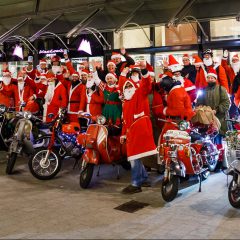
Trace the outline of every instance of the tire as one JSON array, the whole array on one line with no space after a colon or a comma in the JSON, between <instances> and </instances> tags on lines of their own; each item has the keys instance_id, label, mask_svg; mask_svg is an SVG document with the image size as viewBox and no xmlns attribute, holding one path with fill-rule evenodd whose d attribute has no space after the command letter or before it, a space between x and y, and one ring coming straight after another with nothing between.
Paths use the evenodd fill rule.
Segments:
<instances>
[{"instance_id":1,"label":"tire","mask_svg":"<svg viewBox=\"0 0 240 240\"><path fill-rule=\"evenodd\" d=\"M44 167L43 159L45 155L46 156L48 150L45 148L37 148L34 155L29 160L28 164L31 174L38 179L43 180L49 180L55 177L59 172L61 168L62 160L57 151L55 150L57 149L53 149L50 154L51 159L50 161L48 157L48 161Z\"/></svg>"},{"instance_id":2,"label":"tire","mask_svg":"<svg viewBox=\"0 0 240 240\"><path fill-rule=\"evenodd\" d=\"M232 190L234 181L232 180L230 183L228 190L228 197L229 201L232 206L232 207L236 208L240 208L240 190L239 188L235 190Z\"/></svg>"},{"instance_id":3,"label":"tire","mask_svg":"<svg viewBox=\"0 0 240 240\"><path fill-rule=\"evenodd\" d=\"M11 175L13 170L17 157L18 154L13 152L12 152L9 154L9 157L7 161L6 172L6 174L10 175L10 173Z\"/></svg>"},{"instance_id":4,"label":"tire","mask_svg":"<svg viewBox=\"0 0 240 240\"><path fill-rule=\"evenodd\" d=\"M171 175L171 179L168 181L163 181L161 189L162 196L163 198L166 202L170 202L175 199L178 193L179 179L179 177L175 175ZM170 188L170 190L166 189L169 188Z\"/></svg>"},{"instance_id":5,"label":"tire","mask_svg":"<svg viewBox=\"0 0 240 240\"><path fill-rule=\"evenodd\" d=\"M81 170L80 175L80 187L84 189L88 188L89 185L91 181L93 174L94 168L94 164L86 163L85 167Z\"/></svg>"}]
</instances>

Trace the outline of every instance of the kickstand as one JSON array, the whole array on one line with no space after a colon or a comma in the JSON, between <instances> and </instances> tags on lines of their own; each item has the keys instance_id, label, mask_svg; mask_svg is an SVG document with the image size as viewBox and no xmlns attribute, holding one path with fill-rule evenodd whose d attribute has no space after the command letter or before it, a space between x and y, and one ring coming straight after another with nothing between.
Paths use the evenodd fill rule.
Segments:
<instances>
[{"instance_id":1,"label":"kickstand","mask_svg":"<svg viewBox=\"0 0 240 240\"><path fill-rule=\"evenodd\" d=\"M117 165L117 180L121 179L120 178L120 167L121 166Z\"/></svg>"},{"instance_id":2,"label":"kickstand","mask_svg":"<svg viewBox=\"0 0 240 240\"><path fill-rule=\"evenodd\" d=\"M98 166L97 177L101 176L100 175L100 165Z\"/></svg>"},{"instance_id":3,"label":"kickstand","mask_svg":"<svg viewBox=\"0 0 240 240\"><path fill-rule=\"evenodd\" d=\"M199 192L201 192L202 178L202 174L200 173L198 177L199 177Z\"/></svg>"}]
</instances>

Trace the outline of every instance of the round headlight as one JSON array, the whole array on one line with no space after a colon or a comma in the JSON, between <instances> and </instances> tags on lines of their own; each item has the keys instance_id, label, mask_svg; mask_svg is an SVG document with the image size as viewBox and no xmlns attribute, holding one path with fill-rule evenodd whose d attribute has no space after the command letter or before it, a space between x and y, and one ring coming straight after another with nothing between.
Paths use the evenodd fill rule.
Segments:
<instances>
[{"instance_id":1,"label":"round headlight","mask_svg":"<svg viewBox=\"0 0 240 240\"><path fill-rule=\"evenodd\" d=\"M31 119L32 117L32 113L30 112L24 112L23 117L27 119Z\"/></svg>"},{"instance_id":2,"label":"round headlight","mask_svg":"<svg viewBox=\"0 0 240 240\"><path fill-rule=\"evenodd\" d=\"M104 125L106 122L106 118L102 115L101 115L97 117L96 122L97 124Z\"/></svg>"},{"instance_id":3,"label":"round headlight","mask_svg":"<svg viewBox=\"0 0 240 240\"><path fill-rule=\"evenodd\" d=\"M5 105L1 104L0 105L0 113L4 113L6 110L7 109Z\"/></svg>"},{"instance_id":4,"label":"round headlight","mask_svg":"<svg viewBox=\"0 0 240 240\"><path fill-rule=\"evenodd\" d=\"M189 126L189 122L185 121L181 121L180 123L179 121L179 130L184 131L188 129L190 125Z\"/></svg>"}]
</instances>

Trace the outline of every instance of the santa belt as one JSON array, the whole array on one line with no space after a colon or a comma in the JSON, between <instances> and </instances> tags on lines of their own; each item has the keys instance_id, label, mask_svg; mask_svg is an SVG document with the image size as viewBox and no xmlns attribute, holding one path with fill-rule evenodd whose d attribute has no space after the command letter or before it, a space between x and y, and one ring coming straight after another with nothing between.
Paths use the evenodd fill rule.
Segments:
<instances>
[{"instance_id":1,"label":"santa belt","mask_svg":"<svg viewBox=\"0 0 240 240\"><path fill-rule=\"evenodd\" d=\"M167 116L166 118L174 120L184 120L179 116ZM185 118L187 117L184 117L185 121L186 119Z\"/></svg>"},{"instance_id":2,"label":"santa belt","mask_svg":"<svg viewBox=\"0 0 240 240\"><path fill-rule=\"evenodd\" d=\"M106 101L106 104L114 105L118 105L123 104L121 102L111 101Z\"/></svg>"},{"instance_id":3,"label":"santa belt","mask_svg":"<svg viewBox=\"0 0 240 240\"><path fill-rule=\"evenodd\" d=\"M68 103L80 103L80 101L71 101Z\"/></svg>"}]
</instances>

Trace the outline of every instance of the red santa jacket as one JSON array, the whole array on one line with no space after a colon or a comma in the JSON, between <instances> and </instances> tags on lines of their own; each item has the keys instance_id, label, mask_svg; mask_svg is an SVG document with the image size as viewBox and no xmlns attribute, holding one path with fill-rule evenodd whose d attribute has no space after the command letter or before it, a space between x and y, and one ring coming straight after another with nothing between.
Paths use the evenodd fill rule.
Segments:
<instances>
[{"instance_id":1,"label":"red santa jacket","mask_svg":"<svg viewBox=\"0 0 240 240\"><path fill-rule=\"evenodd\" d=\"M196 84L197 89L202 89L206 87L207 87L206 77L208 69L213 68L216 70L218 77L218 82L221 86L225 87L228 92L229 92L229 89L227 76L224 68L220 65L215 65L217 66L212 67L214 66L207 67L201 66L199 70L197 72L195 86Z\"/></svg>"},{"instance_id":2,"label":"red santa jacket","mask_svg":"<svg viewBox=\"0 0 240 240\"><path fill-rule=\"evenodd\" d=\"M45 95L47 90L47 84L44 84L39 81L39 82L34 81L30 78L28 76L25 80L26 83L33 89L34 93L34 97L37 98L44 98Z\"/></svg>"},{"instance_id":3,"label":"red santa jacket","mask_svg":"<svg viewBox=\"0 0 240 240\"><path fill-rule=\"evenodd\" d=\"M0 90L0 104L3 104L8 107L17 107L19 104L19 100L18 89L16 85L11 83L9 85L5 85L3 84L1 89Z\"/></svg>"},{"instance_id":4,"label":"red santa jacket","mask_svg":"<svg viewBox=\"0 0 240 240\"><path fill-rule=\"evenodd\" d=\"M175 85L170 91L167 97L167 107L165 107L163 111L164 115L172 117L178 117L182 119L187 118L189 121L194 115L194 113L192 109L191 101L189 96L185 90L181 85Z\"/></svg>"},{"instance_id":5,"label":"red santa jacket","mask_svg":"<svg viewBox=\"0 0 240 240\"><path fill-rule=\"evenodd\" d=\"M47 90L45 96L45 104L43 105L44 111L43 116L43 120L47 122L51 122L53 120L47 116L49 115L47 114L53 113L56 118L59 108L66 108L68 103L67 91L66 89L61 82L58 82L57 85L52 88L52 87L47 86Z\"/></svg>"},{"instance_id":6,"label":"red santa jacket","mask_svg":"<svg viewBox=\"0 0 240 240\"><path fill-rule=\"evenodd\" d=\"M197 94L196 87L189 79L185 78L184 79L184 84L183 84L185 89L188 94L190 98L192 103L195 101Z\"/></svg>"},{"instance_id":7,"label":"red santa jacket","mask_svg":"<svg viewBox=\"0 0 240 240\"><path fill-rule=\"evenodd\" d=\"M104 96L102 91L101 90L97 91L93 91L88 89L86 89L86 95L85 93L86 103L86 112L90 113L93 116L102 115L102 110L104 102Z\"/></svg>"},{"instance_id":8,"label":"red santa jacket","mask_svg":"<svg viewBox=\"0 0 240 240\"><path fill-rule=\"evenodd\" d=\"M227 60L226 59L222 59L221 64L223 68L224 68L228 78L230 82L230 90L231 90L234 79L236 75L233 69L230 65L227 64Z\"/></svg>"},{"instance_id":9,"label":"red santa jacket","mask_svg":"<svg viewBox=\"0 0 240 240\"><path fill-rule=\"evenodd\" d=\"M25 70L26 70L26 74L33 80L35 80L36 76L40 74L38 72L37 69L32 68L31 71L30 69L29 71L27 67Z\"/></svg>"},{"instance_id":10,"label":"red santa jacket","mask_svg":"<svg viewBox=\"0 0 240 240\"><path fill-rule=\"evenodd\" d=\"M58 75L57 75L57 79L64 85L67 90L68 96L68 116L70 121L73 122L71 121L77 122L78 120L78 112L81 111L85 111L86 107L86 95L85 97L86 91L86 86L79 82L76 86L72 87L72 82L65 80L62 74Z\"/></svg>"},{"instance_id":11,"label":"red santa jacket","mask_svg":"<svg viewBox=\"0 0 240 240\"><path fill-rule=\"evenodd\" d=\"M151 79L148 75L148 77L143 77L140 86L136 90L133 96L130 100L124 100L123 107L123 124L122 135L126 135L127 142L126 143L128 160L130 161L156 154L157 154L156 147L154 142L151 121L149 115L146 105L149 91L151 91ZM130 79L125 82L130 82L135 85Z\"/></svg>"}]
</instances>

